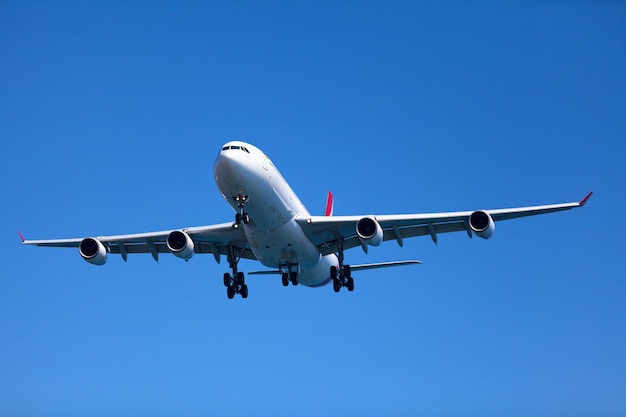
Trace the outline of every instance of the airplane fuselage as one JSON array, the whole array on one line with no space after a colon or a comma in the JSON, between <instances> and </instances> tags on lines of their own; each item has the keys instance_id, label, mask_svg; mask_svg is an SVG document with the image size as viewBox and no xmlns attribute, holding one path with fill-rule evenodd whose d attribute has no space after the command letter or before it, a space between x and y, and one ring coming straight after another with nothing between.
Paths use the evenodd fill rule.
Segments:
<instances>
[{"instance_id":1,"label":"airplane fuselage","mask_svg":"<svg viewBox=\"0 0 626 417\"><path fill-rule=\"evenodd\" d=\"M241 142L230 142L225 144L215 160L214 175L216 185L224 198L236 212L245 211L249 216L250 222L241 224L251 249L257 259L266 267L287 269L291 267L298 272L299 283L309 286L320 286L330 282L330 267L338 263L337 257L333 254L322 256L318 248L308 239L295 219L301 216L311 215L268 157L259 149L249 144Z\"/></svg>"}]
</instances>

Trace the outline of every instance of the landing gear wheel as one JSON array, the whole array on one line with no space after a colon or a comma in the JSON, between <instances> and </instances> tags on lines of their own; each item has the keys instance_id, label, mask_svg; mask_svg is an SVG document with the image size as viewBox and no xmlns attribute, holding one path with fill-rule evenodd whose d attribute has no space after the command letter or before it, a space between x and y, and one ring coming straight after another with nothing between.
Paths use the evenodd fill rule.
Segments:
<instances>
[{"instance_id":1,"label":"landing gear wheel","mask_svg":"<svg viewBox=\"0 0 626 417\"><path fill-rule=\"evenodd\" d=\"M235 222L236 225L240 225L242 220L242 217L240 213L236 213Z\"/></svg>"},{"instance_id":2,"label":"landing gear wheel","mask_svg":"<svg viewBox=\"0 0 626 417\"><path fill-rule=\"evenodd\" d=\"M292 285L297 286L299 282L298 281L298 273L296 272L291 272L290 275L290 280L292 284Z\"/></svg>"},{"instance_id":3,"label":"landing gear wheel","mask_svg":"<svg viewBox=\"0 0 626 417\"><path fill-rule=\"evenodd\" d=\"M249 214L244 212L241 217L241 221L242 220L244 224L248 224L250 220Z\"/></svg>"},{"instance_id":4,"label":"landing gear wheel","mask_svg":"<svg viewBox=\"0 0 626 417\"><path fill-rule=\"evenodd\" d=\"M237 264L240 259L241 253L238 253L236 248L229 246L228 249L228 257L229 265L232 270L232 275L228 273L224 273L224 284L227 288L227 295L229 299L233 299L236 294L241 294L242 298L247 298L248 294L248 288L245 282L245 276L243 272L239 272L237 268Z\"/></svg>"},{"instance_id":5,"label":"landing gear wheel","mask_svg":"<svg viewBox=\"0 0 626 417\"><path fill-rule=\"evenodd\" d=\"M346 287L350 292L354 290L354 280L352 277L351 265L344 265L344 242L341 238L337 240L337 254L338 266L330 266L330 277L333 281L333 288L335 292L339 292L342 287Z\"/></svg>"},{"instance_id":6,"label":"landing gear wheel","mask_svg":"<svg viewBox=\"0 0 626 417\"><path fill-rule=\"evenodd\" d=\"M336 266L331 266L330 269L330 276L332 280L336 280L338 276L338 271Z\"/></svg>"},{"instance_id":7,"label":"landing gear wheel","mask_svg":"<svg viewBox=\"0 0 626 417\"><path fill-rule=\"evenodd\" d=\"M285 273L282 274L282 285L286 287L289 285L289 274L285 272Z\"/></svg>"}]
</instances>

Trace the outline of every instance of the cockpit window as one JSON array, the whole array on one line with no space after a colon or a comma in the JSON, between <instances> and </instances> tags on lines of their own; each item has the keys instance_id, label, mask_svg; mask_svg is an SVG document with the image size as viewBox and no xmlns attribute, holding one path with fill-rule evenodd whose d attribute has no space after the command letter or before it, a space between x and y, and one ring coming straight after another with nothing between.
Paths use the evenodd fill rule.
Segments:
<instances>
[{"instance_id":1,"label":"cockpit window","mask_svg":"<svg viewBox=\"0 0 626 417\"><path fill-rule=\"evenodd\" d=\"M227 145L222 148L222 151L233 150L241 150L249 154L250 154L250 152L246 147L238 145Z\"/></svg>"}]
</instances>

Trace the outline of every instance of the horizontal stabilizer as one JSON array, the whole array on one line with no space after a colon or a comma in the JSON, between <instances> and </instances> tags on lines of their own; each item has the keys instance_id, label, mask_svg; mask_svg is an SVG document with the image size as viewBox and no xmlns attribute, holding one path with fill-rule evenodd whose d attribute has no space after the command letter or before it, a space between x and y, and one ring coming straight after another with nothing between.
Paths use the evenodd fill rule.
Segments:
<instances>
[{"instance_id":1,"label":"horizontal stabilizer","mask_svg":"<svg viewBox=\"0 0 626 417\"><path fill-rule=\"evenodd\" d=\"M283 273L285 271L275 270L266 270L262 271L256 271L248 272L248 275L279 275Z\"/></svg>"},{"instance_id":2,"label":"horizontal stabilizer","mask_svg":"<svg viewBox=\"0 0 626 417\"><path fill-rule=\"evenodd\" d=\"M380 268L400 266L409 265L421 264L422 262L418 260L408 260L404 261L397 261L377 263L367 264L355 265L351 265L351 268L353 271L358 270L363 270Z\"/></svg>"}]
</instances>

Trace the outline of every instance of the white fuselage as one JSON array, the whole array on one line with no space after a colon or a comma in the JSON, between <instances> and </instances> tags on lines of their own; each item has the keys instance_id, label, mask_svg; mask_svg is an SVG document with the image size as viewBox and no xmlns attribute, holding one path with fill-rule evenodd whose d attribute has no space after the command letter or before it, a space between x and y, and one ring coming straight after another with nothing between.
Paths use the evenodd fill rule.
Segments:
<instances>
[{"instance_id":1,"label":"white fuselage","mask_svg":"<svg viewBox=\"0 0 626 417\"><path fill-rule=\"evenodd\" d=\"M337 257L333 254L322 256L318 248L311 243L295 220L298 216L309 216L309 213L268 157L260 150L252 145L242 142L230 142L225 144L216 159L214 166L214 176L216 184L222 195L236 212L240 211L239 204L244 196L246 200L244 209L250 218L249 224L241 224L252 252L261 263L270 268L280 268L286 271L290 267L299 273L298 279L301 284L309 286L319 286L330 282L330 267L338 263Z\"/></svg>"}]
</instances>

